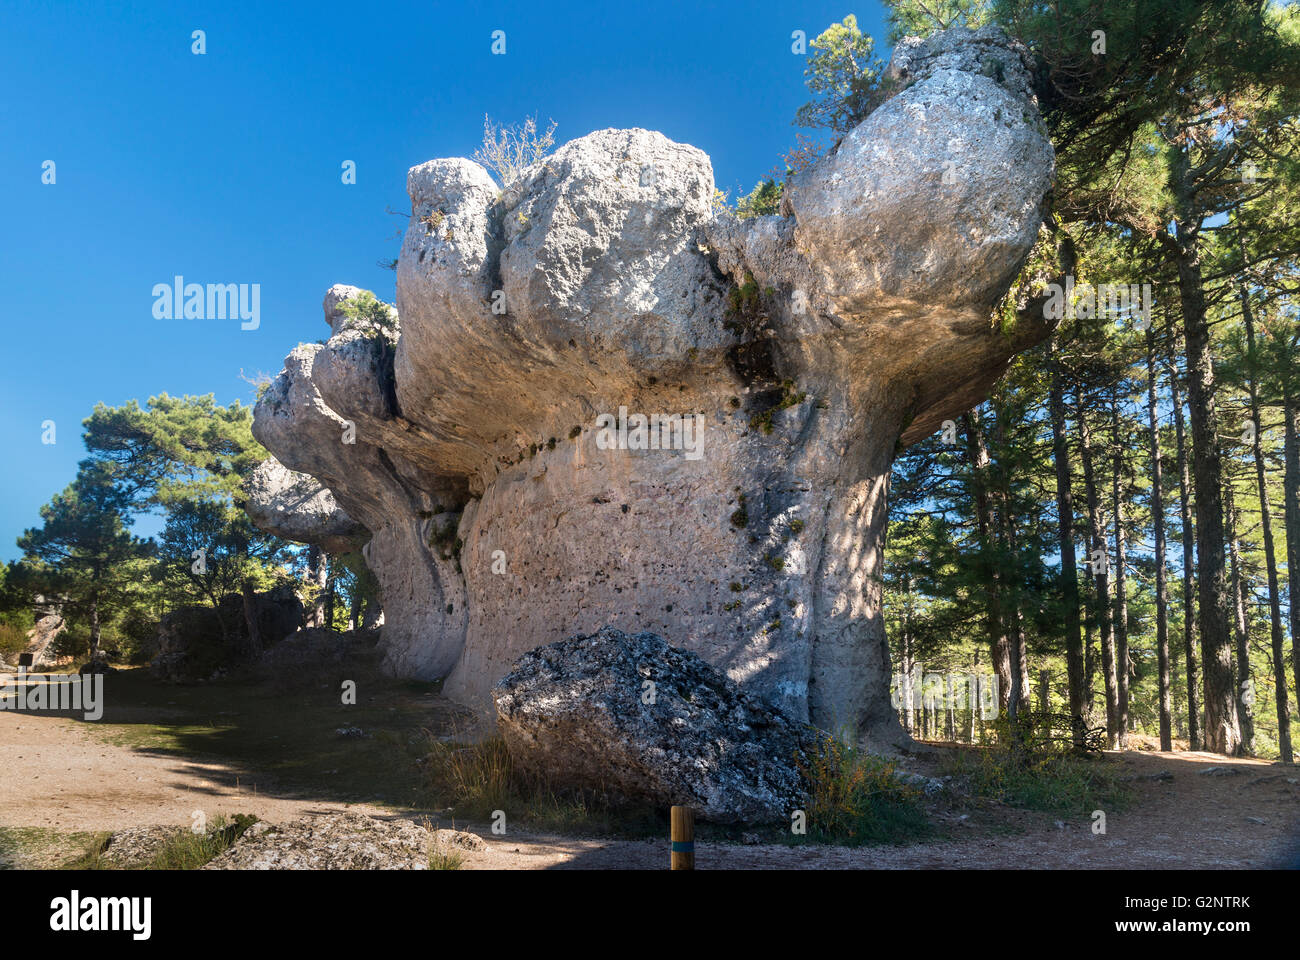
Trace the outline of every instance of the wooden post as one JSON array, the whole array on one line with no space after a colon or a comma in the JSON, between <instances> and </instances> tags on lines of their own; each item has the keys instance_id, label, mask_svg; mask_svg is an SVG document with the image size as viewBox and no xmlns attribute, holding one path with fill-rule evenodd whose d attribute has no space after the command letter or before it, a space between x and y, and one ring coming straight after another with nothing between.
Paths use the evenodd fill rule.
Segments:
<instances>
[{"instance_id":1,"label":"wooden post","mask_svg":"<svg viewBox=\"0 0 1300 960\"><path fill-rule=\"evenodd\" d=\"M685 806L672 806L670 813L670 833L671 845L670 868L674 870L694 870L694 846L693 809Z\"/></svg>"}]
</instances>

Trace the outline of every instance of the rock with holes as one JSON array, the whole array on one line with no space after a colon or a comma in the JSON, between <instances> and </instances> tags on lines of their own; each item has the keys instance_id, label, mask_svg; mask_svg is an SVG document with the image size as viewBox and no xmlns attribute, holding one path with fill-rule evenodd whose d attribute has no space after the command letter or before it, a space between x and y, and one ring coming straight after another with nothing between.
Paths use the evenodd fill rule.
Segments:
<instances>
[{"instance_id":1,"label":"rock with holes","mask_svg":"<svg viewBox=\"0 0 1300 960\"><path fill-rule=\"evenodd\" d=\"M831 152L788 181L779 214L741 220L715 207L713 171L703 152L647 130L601 130L567 144L502 185L471 160L434 160L409 171L411 215L397 266L396 305L376 322L346 307L364 294L340 285L325 298L330 340L297 347L258 404L253 432L287 469L313 476L371 536L364 552L383 592L383 664L394 675L444 679L448 696L487 711L492 687L526 651L605 626L665 635L796 720L859 731L876 750L906 741L889 700L890 667L881 614L880 572L889 472L895 453L981 401L1013 355L1047 336L1042 297L1028 286L993 318L1036 239L1054 169L1021 47L994 31L956 29L898 46L892 93Z\"/></svg>"},{"instance_id":2,"label":"rock with holes","mask_svg":"<svg viewBox=\"0 0 1300 960\"><path fill-rule=\"evenodd\" d=\"M793 811L806 805L807 785L803 772L827 735L786 715L761 698L750 694L695 654L674 647L652 633L628 634L606 627L592 635L575 637L526 652L493 690L499 726L516 769L553 787L592 791L612 801L691 806L705 819L723 822L788 822Z\"/></svg>"}]
</instances>

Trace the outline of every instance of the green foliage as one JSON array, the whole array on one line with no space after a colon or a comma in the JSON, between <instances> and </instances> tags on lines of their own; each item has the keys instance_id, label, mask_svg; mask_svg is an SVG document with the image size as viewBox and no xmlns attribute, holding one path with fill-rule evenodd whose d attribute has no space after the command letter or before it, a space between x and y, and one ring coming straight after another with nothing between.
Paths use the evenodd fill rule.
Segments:
<instances>
[{"instance_id":1,"label":"green foliage","mask_svg":"<svg viewBox=\"0 0 1300 960\"><path fill-rule=\"evenodd\" d=\"M894 764L828 737L816 751L801 762L800 769L808 784L807 811L807 840L851 846L909 842L929 836L933 831L921 803L920 792L896 779Z\"/></svg>"},{"instance_id":2,"label":"green foliage","mask_svg":"<svg viewBox=\"0 0 1300 960\"><path fill-rule=\"evenodd\" d=\"M975 796L999 801L1013 806L1070 816L1086 816L1096 809L1111 811L1122 810L1131 800L1131 794L1120 782L1104 760L1076 758L1060 753L1025 754L1012 748L1004 735L997 747L955 754L946 761L947 772L954 776L965 778Z\"/></svg>"},{"instance_id":3,"label":"green foliage","mask_svg":"<svg viewBox=\"0 0 1300 960\"><path fill-rule=\"evenodd\" d=\"M814 99L798 108L795 121L797 125L809 128L825 128L839 134L846 133L858 124L874 107L883 65L878 59L873 59L874 39L859 30L855 16L850 14L840 23L833 24L812 41L805 71L805 82Z\"/></svg>"},{"instance_id":4,"label":"green foliage","mask_svg":"<svg viewBox=\"0 0 1300 960\"><path fill-rule=\"evenodd\" d=\"M17 585L29 593L61 598L66 618L80 617L89 624L92 657L97 653L103 625L109 623L127 602L136 586L131 578L132 564L148 555L150 546L129 533L126 494L114 481L114 472L108 465L88 459L82 463L75 481L41 510L42 527L27 530L17 541L25 556L12 573Z\"/></svg>"},{"instance_id":5,"label":"green foliage","mask_svg":"<svg viewBox=\"0 0 1300 960\"><path fill-rule=\"evenodd\" d=\"M992 15L990 0L886 0L890 30L889 39L891 44L895 44L901 39L908 36L926 37L935 32L959 25L971 28L977 28L990 22Z\"/></svg>"},{"instance_id":6,"label":"green foliage","mask_svg":"<svg viewBox=\"0 0 1300 960\"><path fill-rule=\"evenodd\" d=\"M173 503L196 498L223 498L239 504L243 499L243 483L257 465L270 455L251 435L252 409L236 401L224 407L216 403L213 394L175 398L164 394L151 398L143 410L134 399L119 408L98 404L85 423L84 441L91 458L104 466L108 480L120 488L129 509L169 508Z\"/></svg>"},{"instance_id":7,"label":"green foliage","mask_svg":"<svg viewBox=\"0 0 1300 960\"><path fill-rule=\"evenodd\" d=\"M246 581L255 590L266 589L276 582L275 571L287 549L286 541L257 529L241 509L215 500L194 499L173 503L158 545L155 575L169 599L176 603L205 602L211 605L222 629L223 639L228 639L234 625L223 611L222 598L241 591Z\"/></svg>"},{"instance_id":8,"label":"green foliage","mask_svg":"<svg viewBox=\"0 0 1300 960\"><path fill-rule=\"evenodd\" d=\"M340 302L339 309L347 319L345 327L359 329L372 337L381 338L391 344L395 344L398 337L398 319L393 307L378 299L371 291L364 291L356 297ZM439 225L443 216L439 211L436 215Z\"/></svg>"},{"instance_id":9,"label":"green foliage","mask_svg":"<svg viewBox=\"0 0 1300 960\"><path fill-rule=\"evenodd\" d=\"M165 394L151 398L143 409L135 400L116 408L99 403L84 424L88 459L82 463L76 482L42 511L44 528L27 532L19 542L26 555L9 583L8 592L19 591L27 605L35 592L62 598L69 628L60 646L75 653L96 643L136 662L150 656L155 626L163 608L200 600L218 609L225 634L229 617L221 612L221 596L238 592L246 581L260 589L276 580L276 567L286 559L288 543L254 528L243 511L244 483L268 453L251 437L252 409L237 402L222 407L210 396L174 398ZM166 523L157 544L132 538L127 530L139 513L162 513ZM195 572L196 551L202 551L207 569Z\"/></svg>"},{"instance_id":10,"label":"green foliage","mask_svg":"<svg viewBox=\"0 0 1300 960\"><path fill-rule=\"evenodd\" d=\"M26 634L34 625L34 617L31 607L31 597L15 583L17 578L11 566L0 561L0 658L13 664L15 656L24 650L27 644Z\"/></svg>"},{"instance_id":11,"label":"green foliage","mask_svg":"<svg viewBox=\"0 0 1300 960\"><path fill-rule=\"evenodd\" d=\"M773 215L779 213L783 186L770 177L755 186L752 192L738 201L736 213L738 218L745 219L765 215Z\"/></svg>"}]
</instances>

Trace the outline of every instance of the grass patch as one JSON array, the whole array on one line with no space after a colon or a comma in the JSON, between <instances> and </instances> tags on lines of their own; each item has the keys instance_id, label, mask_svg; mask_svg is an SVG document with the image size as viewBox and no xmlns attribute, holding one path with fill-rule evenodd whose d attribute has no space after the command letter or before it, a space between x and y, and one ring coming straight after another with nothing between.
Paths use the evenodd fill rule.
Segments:
<instances>
[{"instance_id":1,"label":"grass patch","mask_svg":"<svg viewBox=\"0 0 1300 960\"><path fill-rule=\"evenodd\" d=\"M920 792L898 780L892 763L834 739L827 739L802 769L809 784L810 793L807 804L807 841L850 846L900 844L930 837L935 833L925 812Z\"/></svg>"},{"instance_id":2,"label":"grass patch","mask_svg":"<svg viewBox=\"0 0 1300 960\"><path fill-rule=\"evenodd\" d=\"M153 859L143 868L158 870L191 870L200 868L230 847L257 819L251 815L237 814L229 821L223 816L215 817L210 829L202 833L183 830L167 841Z\"/></svg>"},{"instance_id":3,"label":"grass patch","mask_svg":"<svg viewBox=\"0 0 1300 960\"><path fill-rule=\"evenodd\" d=\"M63 865L62 869L78 871L108 869L108 865L104 861L103 856L108 847L111 836L111 832L101 832L93 835L86 843L84 851L78 856Z\"/></svg>"},{"instance_id":4,"label":"grass patch","mask_svg":"<svg viewBox=\"0 0 1300 960\"><path fill-rule=\"evenodd\" d=\"M478 743L466 744L444 742L429 736L427 753L420 763L423 772L422 805L450 811L457 819L472 821L493 821L499 810L507 816L507 825L521 825L538 832L573 833L613 837L666 836L667 809L661 811L647 805L614 803L591 792L555 789L546 781L525 776L514 767L503 739L496 737Z\"/></svg>"},{"instance_id":5,"label":"grass patch","mask_svg":"<svg viewBox=\"0 0 1300 960\"><path fill-rule=\"evenodd\" d=\"M1077 757L1062 753L1017 753L1007 746L996 746L978 751L965 751L944 761L945 772L965 779L969 784L973 796L1000 801L1011 806L1069 816L1087 816L1095 809L1122 810L1132 799L1131 792L1120 784L1104 758Z\"/></svg>"},{"instance_id":6,"label":"grass patch","mask_svg":"<svg viewBox=\"0 0 1300 960\"><path fill-rule=\"evenodd\" d=\"M63 869L74 870L140 869L151 870L192 870L199 869L226 850L250 827L257 822L256 816L237 814L231 818L220 816L214 817L208 829L200 834L181 827L166 838L151 858L143 862L125 865L108 860L112 834L108 832L94 834L86 844L82 854L63 865Z\"/></svg>"},{"instance_id":7,"label":"grass patch","mask_svg":"<svg viewBox=\"0 0 1300 960\"><path fill-rule=\"evenodd\" d=\"M465 861L465 857L457 851L446 849L434 844L430 849L428 860L428 869L433 870L460 870Z\"/></svg>"},{"instance_id":8,"label":"grass patch","mask_svg":"<svg viewBox=\"0 0 1300 960\"><path fill-rule=\"evenodd\" d=\"M50 827L0 827L0 869L48 869L62 866L70 856L81 858L92 845L105 843L109 834L80 831L66 832Z\"/></svg>"}]
</instances>

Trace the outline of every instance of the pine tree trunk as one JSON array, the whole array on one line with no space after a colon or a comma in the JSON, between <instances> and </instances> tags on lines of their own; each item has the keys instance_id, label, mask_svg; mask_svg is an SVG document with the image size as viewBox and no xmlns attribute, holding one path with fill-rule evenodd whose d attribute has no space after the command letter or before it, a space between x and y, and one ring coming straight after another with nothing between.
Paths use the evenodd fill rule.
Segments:
<instances>
[{"instance_id":1,"label":"pine tree trunk","mask_svg":"<svg viewBox=\"0 0 1300 960\"><path fill-rule=\"evenodd\" d=\"M1067 681L1069 690L1069 710L1072 720L1072 739L1076 749L1082 749L1084 738L1083 719L1086 701L1086 683L1084 649L1080 621L1078 580L1074 536L1074 513L1068 445L1066 441L1064 391L1055 334L1049 347L1052 364L1052 376L1049 398L1049 412L1052 430L1058 516L1058 546L1061 559L1060 585L1065 616Z\"/></svg>"},{"instance_id":2,"label":"pine tree trunk","mask_svg":"<svg viewBox=\"0 0 1300 960\"><path fill-rule=\"evenodd\" d=\"M101 627L99 601L97 593L91 595L89 614L90 618L90 633L89 646L90 660L94 662L99 660L101 644Z\"/></svg>"},{"instance_id":3,"label":"pine tree trunk","mask_svg":"<svg viewBox=\"0 0 1300 960\"><path fill-rule=\"evenodd\" d=\"M250 659L262 650L262 638L257 613L256 600L251 580L245 580L241 588L243 612L247 629L248 645L244 655Z\"/></svg>"},{"instance_id":4,"label":"pine tree trunk","mask_svg":"<svg viewBox=\"0 0 1300 960\"><path fill-rule=\"evenodd\" d=\"M1159 701L1160 750L1167 752L1172 751L1172 688L1168 625L1168 595L1166 561L1165 524L1159 434L1157 381L1154 359L1154 333L1147 329L1148 423L1152 465L1152 484L1151 507L1154 536L1156 579L1156 613Z\"/></svg>"},{"instance_id":5,"label":"pine tree trunk","mask_svg":"<svg viewBox=\"0 0 1300 960\"><path fill-rule=\"evenodd\" d=\"M1111 399L1113 464L1112 496L1114 505L1116 575L1115 580L1114 617L1116 640L1116 661L1118 710L1117 719L1119 748L1127 749L1127 736L1130 727L1129 682L1131 667L1129 653L1126 566L1126 536L1124 528L1122 485L1122 454L1117 390L1113 390Z\"/></svg>"},{"instance_id":6,"label":"pine tree trunk","mask_svg":"<svg viewBox=\"0 0 1300 960\"><path fill-rule=\"evenodd\" d=\"M1215 384L1199 253L1194 234L1189 240L1181 229L1177 260L1187 362L1188 405L1192 442L1192 475L1195 494L1198 598L1205 719L1203 735L1205 749L1227 755L1239 753L1240 741L1232 667L1233 640L1229 620L1229 586L1226 566L1221 467L1216 435Z\"/></svg>"},{"instance_id":7,"label":"pine tree trunk","mask_svg":"<svg viewBox=\"0 0 1300 960\"><path fill-rule=\"evenodd\" d=\"M1006 710L1012 684L1011 661L1002 602L1002 588L998 569L992 558L995 522L990 494L989 471L989 458L978 410L973 410L963 417L968 446L980 551L980 569L987 585L985 610L991 662L998 678L999 709Z\"/></svg>"},{"instance_id":8,"label":"pine tree trunk","mask_svg":"<svg viewBox=\"0 0 1300 960\"><path fill-rule=\"evenodd\" d=\"M1090 430L1081 405L1078 418L1081 441L1081 457L1088 508L1090 532L1089 552L1090 578L1096 583L1096 601L1094 607L1101 636L1102 664L1104 675L1107 739L1109 749L1117 749L1119 745L1119 711L1113 626L1110 607L1108 563L1106 553L1107 546L1093 466L1093 453Z\"/></svg>"},{"instance_id":9,"label":"pine tree trunk","mask_svg":"<svg viewBox=\"0 0 1300 960\"><path fill-rule=\"evenodd\" d=\"M1241 738L1241 752L1247 755L1254 755L1253 683L1249 659L1249 642L1237 529L1238 518L1232 481L1229 479L1225 486L1225 515L1227 523L1234 623L1235 653L1234 686L1239 727Z\"/></svg>"},{"instance_id":10,"label":"pine tree trunk","mask_svg":"<svg viewBox=\"0 0 1300 960\"><path fill-rule=\"evenodd\" d=\"M1085 710L1090 726L1095 716L1096 708L1095 678L1096 672L1096 652L1093 634L1095 616L1093 610L1093 600L1090 592L1086 599L1088 606L1087 615L1085 619L1085 670L1086 676L1085 691L1086 695Z\"/></svg>"},{"instance_id":11,"label":"pine tree trunk","mask_svg":"<svg viewBox=\"0 0 1300 960\"><path fill-rule=\"evenodd\" d=\"M1261 521L1261 533L1264 546L1269 598L1272 659L1275 682L1279 751L1283 762L1293 762L1287 691L1287 680L1284 661L1284 642L1280 601L1280 589L1272 528L1271 509L1268 497L1266 472L1262 443L1262 426L1257 384L1252 371L1248 381L1251 415L1254 426L1254 440L1252 448L1258 492ZM1255 342L1253 314L1246 289L1242 286L1239 291L1243 312L1249 356L1255 356Z\"/></svg>"},{"instance_id":12,"label":"pine tree trunk","mask_svg":"<svg viewBox=\"0 0 1300 960\"><path fill-rule=\"evenodd\" d=\"M1039 711L1041 718L1039 733L1044 739L1050 740L1053 731L1051 719L1050 686L1049 688L1050 673L1048 669L1040 668L1038 677L1039 681L1038 695L1039 701Z\"/></svg>"},{"instance_id":13,"label":"pine tree trunk","mask_svg":"<svg viewBox=\"0 0 1300 960\"><path fill-rule=\"evenodd\" d=\"M909 602L905 598L904 623L900 639L900 697L902 708L902 718L904 729L908 737L912 737L914 733L912 685L913 654L911 646ZM906 589L910 595L910 578L905 578Z\"/></svg>"},{"instance_id":14,"label":"pine tree trunk","mask_svg":"<svg viewBox=\"0 0 1300 960\"><path fill-rule=\"evenodd\" d=\"M955 713L954 700L955 696L953 674L949 670L945 680L945 689L947 696L945 706L945 739L950 742L956 742Z\"/></svg>"},{"instance_id":15,"label":"pine tree trunk","mask_svg":"<svg viewBox=\"0 0 1300 960\"><path fill-rule=\"evenodd\" d=\"M320 627L326 625L325 608L328 575L324 552L318 546L309 546L307 565L307 581L317 588L314 600L306 619L306 627Z\"/></svg>"},{"instance_id":16,"label":"pine tree trunk","mask_svg":"<svg viewBox=\"0 0 1300 960\"><path fill-rule=\"evenodd\" d=\"M1184 414L1176 370L1171 370L1170 378L1176 433L1176 448L1179 467L1180 510L1183 563L1184 650L1187 687L1187 705L1189 749L1195 751L1201 750L1201 713L1199 668L1195 605L1195 540L1190 500L1191 480L1185 440Z\"/></svg>"},{"instance_id":17,"label":"pine tree trunk","mask_svg":"<svg viewBox=\"0 0 1300 960\"><path fill-rule=\"evenodd\" d=\"M968 733L968 742L972 744L976 743L976 714L979 708L979 685L978 674L979 668L978 649L973 652L972 659L971 672L969 680L968 692L970 711Z\"/></svg>"},{"instance_id":18,"label":"pine tree trunk","mask_svg":"<svg viewBox=\"0 0 1300 960\"><path fill-rule=\"evenodd\" d=\"M334 564L327 553L326 558L328 572L326 585L325 616L325 627L330 630L334 630L334 617L337 594Z\"/></svg>"},{"instance_id":19,"label":"pine tree trunk","mask_svg":"<svg viewBox=\"0 0 1300 960\"><path fill-rule=\"evenodd\" d=\"M1022 616L1019 583L1013 567L1011 572L1000 579L1007 593L1007 605L1004 632L1007 636L1010 671L1013 683L1008 698L1007 714L1016 743L1021 739L1020 712L1027 708L1030 685L1028 671L1026 640ZM995 409L995 433L999 454L996 472L998 508L996 512L1000 548L997 552L998 558L1007 558L1013 565L1018 555L1018 541L1007 461L1008 445L1005 428L1006 420L1005 408L999 405Z\"/></svg>"},{"instance_id":20,"label":"pine tree trunk","mask_svg":"<svg viewBox=\"0 0 1300 960\"><path fill-rule=\"evenodd\" d=\"M1288 602L1295 687L1300 696L1300 398L1293 398L1289 394L1285 397L1284 408L1285 439L1284 444L1284 513L1288 558Z\"/></svg>"}]
</instances>

